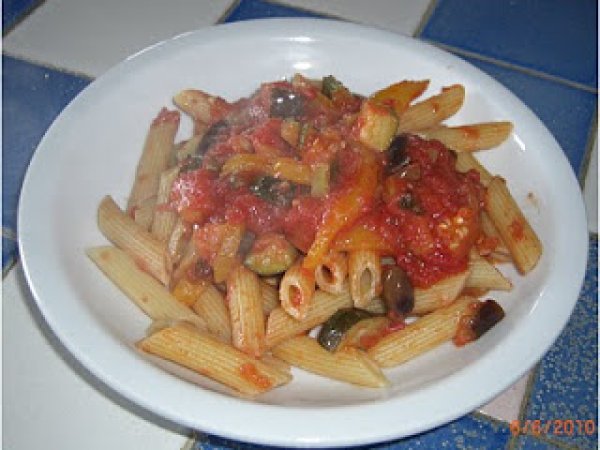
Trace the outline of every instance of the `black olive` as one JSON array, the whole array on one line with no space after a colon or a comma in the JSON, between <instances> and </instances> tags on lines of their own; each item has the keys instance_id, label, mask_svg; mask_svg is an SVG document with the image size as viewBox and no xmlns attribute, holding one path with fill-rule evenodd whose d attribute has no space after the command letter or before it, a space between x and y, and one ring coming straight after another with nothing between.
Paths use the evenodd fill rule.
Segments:
<instances>
[{"instance_id":1,"label":"black olive","mask_svg":"<svg viewBox=\"0 0 600 450\"><path fill-rule=\"evenodd\" d=\"M303 96L292 91L281 88L273 88L271 93L270 116L278 118L299 118L304 114L305 104L305 100Z\"/></svg>"},{"instance_id":2,"label":"black olive","mask_svg":"<svg viewBox=\"0 0 600 450\"><path fill-rule=\"evenodd\" d=\"M390 144L386 153L386 169L388 173L393 173L410 163L410 158L407 152L408 136L405 134L400 134L394 138Z\"/></svg>"},{"instance_id":3,"label":"black olive","mask_svg":"<svg viewBox=\"0 0 600 450\"><path fill-rule=\"evenodd\" d=\"M478 338L490 329L504 317L505 313L501 306L496 301L489 299L482 303L478 310L476 315L471 320L470 325L476 339Z\"/></svg>"},{"instance_id":4,"label":"black olive","mask_svg":"<svg viewBox=\"0 0 600 450\"><path fill-rule=\"evenodd\" d=\"M334 351L340 344L345 333L354 325L361 320L375 316L369 311L351 307L347 308L343 308L337 311L324 323L316 339L322 347L329 351Z\"/></svg>"},{"instance_id":5,"label":"black olive","mask_svg":"<svg viewBox=\"0 0 600 450\"><path fill-rule=\"evenodd\" d=\"M411 312L414 306L414 290L411 282L405 271L398 266L394 265L385 267L382 275L383 283L383 291L382 295L389 313L396 316L403 316Z\"/></svg>"},{"instance_id":6,"label":"black olive","mask_svg":"<svg viewBox=\"0 0 600 450\"><path fill-rule=\"evenodd\" d=\"M221 139L228 131L230 126L226 121L222 120L217 122L210 126L204 135L198 146L196 150L196 155L204 155L208 149Z\"/></svg>"}]
</instances>

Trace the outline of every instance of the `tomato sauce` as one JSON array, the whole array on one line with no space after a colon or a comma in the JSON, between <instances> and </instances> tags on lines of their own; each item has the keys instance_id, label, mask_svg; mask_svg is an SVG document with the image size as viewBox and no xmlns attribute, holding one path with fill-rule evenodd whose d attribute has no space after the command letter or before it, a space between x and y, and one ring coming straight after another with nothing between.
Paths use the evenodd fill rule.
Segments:
<instances>
[{"instance_id":1,"label":"tomato sauce","mask_svg":"<svg viewBox=\"0 0 600 450\"><path fill-rule=\"evenodd\" d=\"M226 106L228 113L213 131L208 147L194 157L198 167L182 171L172 189L170 205L190 224L219 223L236 224L257 235L274 232L281 233L302 252L308 253L324 223L334 223L341 233L357 225L381 236L398 264L405 270L415 286L426 287L443 278L466 269L469 251L480 237L479 215L484 189L476 172L460 173L455 170L455 155L438 141L430 141L408 134L401 164L392 163L388 153L366 148L356 140L356 113L364 99L344 91L329 99L310 83L277 82L263 84L254 95ZM310 187L278 179L255 168L226 176L220 176L220 168L229 157L239 153L255 153L270 158L282 157L291 158L308 165L329 164L329 184L326 195L312 196ZM297 121L301 130L298 144L294 146L282 139L283 120ZM365 163L373 166L366 171Z\"/></svg>"}]
</instances>

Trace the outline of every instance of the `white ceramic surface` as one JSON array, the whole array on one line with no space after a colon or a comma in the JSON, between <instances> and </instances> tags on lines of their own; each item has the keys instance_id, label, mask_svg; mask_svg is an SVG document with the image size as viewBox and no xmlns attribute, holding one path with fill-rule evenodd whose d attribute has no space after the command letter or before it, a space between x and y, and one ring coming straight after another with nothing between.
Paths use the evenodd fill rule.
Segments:
<instances>
[{"instance_id":1,"label":"white ceramic surface","mask_svg":"<svg viewBox=\"0 0 600 450\"><path fill-rule=\"evenodd\" d=\"M587 231L581 192L560 147L538 119L512 94L489 77L454 56L410 38L346 23L312 20L275 19L223 25L182 35L135 55L97 79L67 107L45 135L33 159L23 187L19 217L20 248L25 272L42 315L63 343L84 366L117 391L142 406L186 426L240 440L277 445L318 447L360 444L397 438L424 431L474 410L511 385L538 361L556 338L572 311L584 274L587 252ZM400 79L431 79L429 94L451 83L463 83L468 93L464 107L450 123L469 123L488 120L512 120L516 126L513 137L498 149L482 154L482 160L492 171L503 175L545 245L545 252L536 270L524 279L507 269L515 287L510 294L495 295L507 312L506 319L478 341L459 350L449 344L398 368L386 371L392 386L383 390L360 389L294 370L295 381L254 401L236 399L208 380L185 373L203 387L174 376L134 351L132 343L142 337L149 322L85 257L84 248L105 243L95 224L96 206L105 193L124 204L148 125L161 106L168 105L173 94L184 88L197 87L231 100L248 95L263 81L288 77L298 70L311 78L333 73L355 91L366 94ZM182 138L191 128L185 123L181 132Z\"/></svg>"}]
</instances>

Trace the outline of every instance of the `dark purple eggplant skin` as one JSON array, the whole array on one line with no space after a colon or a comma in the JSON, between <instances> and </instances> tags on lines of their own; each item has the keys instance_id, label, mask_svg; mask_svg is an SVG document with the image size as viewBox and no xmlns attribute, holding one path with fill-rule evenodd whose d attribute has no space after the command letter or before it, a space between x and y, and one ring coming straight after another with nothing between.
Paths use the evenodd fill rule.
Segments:
<instances>
[{"instance_id":1,"label":"dark purple eggplant skin","mask_svg":"<svg viewBox=\"0 0 600 450\"><path fill-rule=\"evenodd\" d=\"M503 319L505 314L503 309L494 299L488 299L482 303L474 317L470 320L470 325L476 339L478 338L490 329L501 320Z\"/></svg>"}]
</instances>

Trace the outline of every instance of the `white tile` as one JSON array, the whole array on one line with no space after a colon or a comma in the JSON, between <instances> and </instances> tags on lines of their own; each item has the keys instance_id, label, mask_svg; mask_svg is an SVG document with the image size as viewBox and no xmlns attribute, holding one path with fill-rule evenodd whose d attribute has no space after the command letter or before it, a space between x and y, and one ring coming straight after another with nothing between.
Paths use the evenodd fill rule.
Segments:
<instances>
[{"instance_id":1,"label":"white tile","mask_svg":"<svg viewBox=\"0 0 600 450\"><path fill-rule=\"evenodd\" d=\"M593 232L598 233L598 145L597 134L594 140L594 144L588 167L584 185L584 197L586 208L589 232Z\"/></svg>"},{"instance_id":2,"label":"white tile","mask_svg":"<svg viewBox=\"0 0 600 450\"><path fill-rule=\"evenodd\" d=\"M279 0L278 3L285 4L323 13L363 24L370 25L413 36L418 27L431 2L430 0L330 0L326 1L320 0Z\"/></svg>"},{"instance_id":3,"label":"white tile","mask_svg":"<svg viewBox=\"0 0 600 450\"><path fill-rule=\"evenodd\" d=\"M233 0L213 0L209 1L183 0L166 1L162 0L47 0L3 39L3 49L9 54L96 77L126 57L152 44L182 33L216 23L231 5Z\"/></svg>"},{"instance_id":4,"label":"white tile","mask_svg":"<svg viewBox=\"0 0 600 450\"><path fill-rule=\"evenodd\" d=\"M509 422L519 418L519 413L526 391L530 373L528 373L520 379L513 385L486 405L480 408L479 412L503 421Z\"/></svg>"},{"instance_id":5,"label":"white tile","mask_svg":"<svg viewBox=\"0 0 600 450\"><path fill-rule=\"evenodd\" d=\"M153 417L147 412L138 411L140 415L130 412L136 408L114 394L102 391L106 389L98 384L92 386L77 364L57 346L52 345L38 326L39 315L36 309L29 309L33 302L24 283L21 269L18 264L3 280L2 331L3 373L2 380L3 422L2 426L3 448L14 450L47 449L76 450L136 449L155 450L175 450L183 448L188 439L184 430Z\"/></svg>"}]
</instances>

